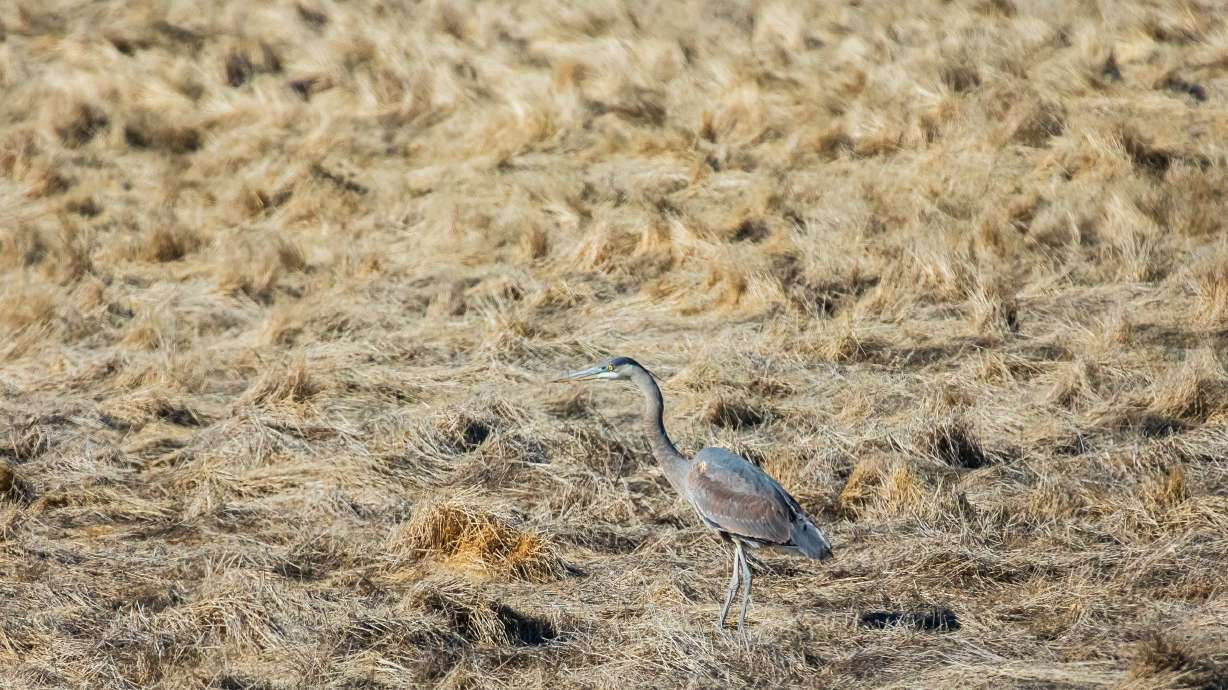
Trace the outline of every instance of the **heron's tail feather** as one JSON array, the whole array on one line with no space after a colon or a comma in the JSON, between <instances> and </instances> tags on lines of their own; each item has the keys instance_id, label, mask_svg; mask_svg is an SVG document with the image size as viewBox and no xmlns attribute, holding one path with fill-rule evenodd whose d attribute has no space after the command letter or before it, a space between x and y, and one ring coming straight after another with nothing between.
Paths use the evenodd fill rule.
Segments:
<instances>
[{"instance_id":1,"label":"heron's tail feather","mask_svg":"<svg viewBox=\"0 0 1228 690\"><path fill-rule=\"evenodd\" d=\"M804 517L793 524L792 540L801 554L812 559L825 560L833 555L830 543L818 528Z\"/></svg>"}]
</instances>

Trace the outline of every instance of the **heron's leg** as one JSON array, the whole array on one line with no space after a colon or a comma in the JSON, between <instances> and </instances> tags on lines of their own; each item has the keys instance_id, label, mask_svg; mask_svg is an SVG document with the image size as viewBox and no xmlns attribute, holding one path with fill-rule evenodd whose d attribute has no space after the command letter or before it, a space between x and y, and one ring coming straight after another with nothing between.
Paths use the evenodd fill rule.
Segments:
<instances>
[{"instance_id":1,"label":"heron's leg","mask_svg":"<svg viewBox=\"0 0 1228 690\"><path fill-rule=\"evenodd\" d=\"M738 631L743 632L747 610L750 602L752 578L752 574L745 556L741 558L741 566L743 583L745 588L741 604L738 622ZM743 548L739 543L739 549Z\"/></svg>"},{"instance_id":2,"label":"heron's leg","mask_svg":"<svg viewBox=\"0 0 1228 690\"><path fill-rule=\"evenodd\" d=\"M741 545L735 543L734 555L732 569L732 573L721 614L717 622L717 626L718 630L724 628L724 623L739 583L740 567L742 556Z\"/></svg>"}]
</instances>

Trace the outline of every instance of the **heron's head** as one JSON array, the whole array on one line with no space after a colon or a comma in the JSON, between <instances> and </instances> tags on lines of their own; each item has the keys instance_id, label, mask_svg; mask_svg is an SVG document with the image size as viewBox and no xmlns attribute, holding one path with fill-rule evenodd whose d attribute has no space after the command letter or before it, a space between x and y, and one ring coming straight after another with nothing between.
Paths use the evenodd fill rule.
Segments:
<instances>
[{"instance_id":1,"label":"heron's head","mask_svg":"<svg viewBox=\"0 0 1228 690\"><path fill-rule=\"evenodd\" d=\"M640 371L651 374L634 360L628 357L612 357L592 367L569 374L555 381L571 381L609 380L610 381L630 379L635 372Z\"/></svg>"}]
</instances>

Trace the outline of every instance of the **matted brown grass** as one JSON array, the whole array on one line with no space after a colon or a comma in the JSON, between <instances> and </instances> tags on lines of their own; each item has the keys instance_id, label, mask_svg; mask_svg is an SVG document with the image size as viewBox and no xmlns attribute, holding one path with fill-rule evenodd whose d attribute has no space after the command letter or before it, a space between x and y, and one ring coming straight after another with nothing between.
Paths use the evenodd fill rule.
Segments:
<instances>
[{"instance_id":1,"label":"matted brown grass","mask_svg":"<svg viewBox=\"0 0 1228 690\"><path fill-rule=\"evenodd\" d=\"M1228 19L1216 2L994 0L891 2L341 2L21 1L0 3L0 679L3 687L1228 687L1228 339L1228 158ZM767 556L756 583L749 641L713 629L730 557L672 493L640 437L638 397L624 386L551 386L545 381L608 354L633 355L662 377L671 432L686 451L715 443L741 452L779 477L829 533L839 560L821 565Z\"/></svg>"}]
</instances>

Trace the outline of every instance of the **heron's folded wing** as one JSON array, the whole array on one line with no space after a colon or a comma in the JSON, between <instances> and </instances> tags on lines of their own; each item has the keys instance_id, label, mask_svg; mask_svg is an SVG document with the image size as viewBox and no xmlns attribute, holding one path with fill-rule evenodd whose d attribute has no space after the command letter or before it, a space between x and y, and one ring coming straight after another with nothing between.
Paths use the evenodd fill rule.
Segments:
<instances>
[{"instance_id":1,"label":"heron's folded wing","mask_svg":"<svg viewBox=\"0 0 1228 690\"><path fill-rule=\"evenodd\" d=\"M699 452L687 477L689 498L701 515L720 529L735 535L778 544L785 544L790 541L793 516L788 504L782 499L775 483L760 469L743 458L721 449L707 448Z\"/></svg>"}]
</instances>

